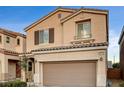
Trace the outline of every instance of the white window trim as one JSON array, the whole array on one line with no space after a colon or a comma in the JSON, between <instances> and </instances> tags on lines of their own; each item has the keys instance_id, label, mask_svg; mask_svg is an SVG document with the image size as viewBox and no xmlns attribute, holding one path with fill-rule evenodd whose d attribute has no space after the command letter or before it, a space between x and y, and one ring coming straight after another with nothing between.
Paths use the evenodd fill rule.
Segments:
<instances>
[{"instance_id":1,"label":"white window trim","mask_svg":"<svg viewBox=\"0 0 124 93\"><path fill-rule=\"evenodd\" d=\"M86 22L90 22L90 37L77 39L76 37L76 40L81 40L79 39L83 40L90 39L92 38L91 25L91 21L86 21L84 22L76 23L75 26L76 24L75 35L77 38L78 34L78 25L81 24L85 23Z\"/></svg>"}]
</instances>

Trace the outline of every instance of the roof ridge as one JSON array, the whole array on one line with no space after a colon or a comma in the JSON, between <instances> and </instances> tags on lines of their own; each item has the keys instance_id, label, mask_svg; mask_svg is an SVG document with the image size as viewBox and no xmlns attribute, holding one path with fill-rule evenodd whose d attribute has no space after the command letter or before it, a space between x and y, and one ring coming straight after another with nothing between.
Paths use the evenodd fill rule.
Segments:
<instances>
[{"instance_id":1,"label":"roof ridge","mask_svg":"<svg viewBox=\"0 0 124 93\"><path fill-rule=\"evenodd\" d=\"M77 8L68 8L59 6L58 9L65 9L76 10L80 10Z\"/></svg>"},{"instance_id":2,"label":"roof ridge","mask_svg":"<svg viewBox=\"0 0 124 93\"><path fill-rule=\"evenodd\" d=\"M91 10L100 11L104 11L108 12L109 11L105 9L101 9L93 8L80 8L86 10Z\"/></svg>"},{"instance_id":3,"label":"roof ridge","mask_svg":"<svg viewBox=\"0 0 124 93\"><path fill-rule=\"evenodd\" d=\"M41 20L42 20L46 17L58 10L58 11L62 9L69 10L73 10L71 11L75 10L79 10L77 9L67 8L59 7L55 9L47 14L40 18L39 19L28 26L23 29L26 30L27 28L31 28L29 27L36 23L40 21Z\"/></svg>"},{"instance_id":4,"label":"roof ridge","mask_svg":"<svg viewBox=\"0 0 124 93\"><path fill-rule=\"evenodd\" d=\"M105 12L109 12L110 11L101 9L97 9L93 8L95 9L91 8L87 8L81 7L81 8L77 10L77 11L72 14L65 17L66 18L61 19L61 21L64 20L68 19L69 17L74 15L79 12L85 10L83 11L87 10L100 11ZM62 21L62 23L63 23L63 22Z\"/></svg>"}]
</instances>

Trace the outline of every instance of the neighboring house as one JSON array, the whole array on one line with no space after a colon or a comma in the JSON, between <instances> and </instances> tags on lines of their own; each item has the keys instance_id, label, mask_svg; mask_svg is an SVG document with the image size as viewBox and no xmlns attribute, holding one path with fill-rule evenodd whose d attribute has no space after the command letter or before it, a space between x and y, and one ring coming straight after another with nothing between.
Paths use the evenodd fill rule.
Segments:
<instances>
[{"instance_id":1,"label":"neighboring house","mask_svg":"<svg viewBox=\"0 0 124 93\"><path fill-rule=\"evenodd\" d=\"M6 81L15 79L19 77L21 73L20 74L20 69L18 64L17 63L19 60L19 53L25 52L26 48L26 36L23 34L19 34L21 33L14 32L4 29L0 28L0 81Z\"/></svg>"},{"instance_id":2,"label":"neighboring house","mask_svg":"<svg viewBox=\"0 0 124 93\"><path fill-rule=\"evenodd\" d=\"M27 56L34 61L29 63L29 64L30 69L29 69L32 73L32 75L34 83L43 86L106 86L107 68L107 58L108 36L108 11L106 10L90 9L85 8L77 9L61 8L57 8L57 9L40 19L34 23L25 28L25 30L27 33L27 39L26 37L27 43Z\"/></svg>"},{"instance_id":3,"label":"neighboring house","mask_svg":"<svg viewBox=\"0 0 124 93\"><path fill-rule=\"evenodd\" d=\"M119 43L120 47L119 45L120 49L120 65L121 73L121 77L124 81L124 26L123 26L121 34L119 39Z\"/></svg>"},{"instance_id":4,"label":"neighboring house","mask_svg":"<svg viewBox=\"0 0 124 93\"><path fill-rule=\"evenodd\" d=\"M108 68L113 68L112 65L112 61L108 61Z\"/></svg>"}]
</instances>

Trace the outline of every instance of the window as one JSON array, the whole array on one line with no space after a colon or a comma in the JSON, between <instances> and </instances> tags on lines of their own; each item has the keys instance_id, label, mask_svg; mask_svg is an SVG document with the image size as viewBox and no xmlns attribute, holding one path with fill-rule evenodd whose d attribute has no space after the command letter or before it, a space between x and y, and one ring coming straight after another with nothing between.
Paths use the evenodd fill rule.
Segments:
<instances>
[{"instance_id":1,"label":"window","mask_svg":"<svg viewBox=\"0 0 124 93\"><path fill-rule=\"evenodd\" d=\"M32 71L32 62L28 62L28 71Z\"/></svg>"},{"instance_id":2,"label":"window","mask_svg":"<svg viewBox=\"0 0 124 93\"><path fill-rule=\"evenodd\" d=\"M0 43L2 43L2 36L0 36Z\"/></svg>"},{"instance_id":3,"label":"window","mask_svg":"<svg viewBox=\"0 0 124 93\"><path fill-rule=\"evenodd\" d=\"M35 45L47 43L54 43L54 28L49 28L49 29L37 31L34 32L34 43Z\"/></svg>"},{"instance_id":4,"label":"window","mask_svg":"<svg viewBox=\"0 0 124 93\"><path fill-rule=\"evenodd\" d=\"M43 30L39 32L39 43L49 43L49 30Z\"/></svg>"},{"instance_id":5,"label":"window","mask_svg":"<svg viewBox=\"0 0 124 93\"><path fill-rule=\"evenodd\" d=\"M20 39L17 39L17 45L20 45Z\"/></svg>"},{"instance_id":6,"label":"window","mask_svg":"<svg viewBox=\"0 0 124 93\"><path fill-rule=\"evenodd\" d=\"M6 39L6 43L10 43L10 37L7 36Z\"/></svg>"},{"instance_id":7,"label":"window","mask_svg":"<svg viewBox=\"0 0 124 93\"><path fill-rule=\"evenodd\" d=\"M77 23L77 37L76 35L77 38L76 39L89 38L91 37L91 23L92 22L89 21L85 22Z\"/></svg>"}]
</instances>

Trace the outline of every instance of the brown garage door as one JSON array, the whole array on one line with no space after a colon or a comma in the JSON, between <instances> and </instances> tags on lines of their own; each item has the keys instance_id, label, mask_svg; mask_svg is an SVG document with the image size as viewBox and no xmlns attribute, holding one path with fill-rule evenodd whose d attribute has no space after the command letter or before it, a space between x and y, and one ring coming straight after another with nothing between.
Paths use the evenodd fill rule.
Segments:
<instances>
[{"instance_id":1,"label":"brown garage door","mask_svg":"<svg viewBox=\"0 0 124 93\"><path fill-rule=\"evenodd\" d=\"M76 63L78 62L64 62L62 63L44 63L43 68L43 77L44 81L43 79L44 86L76 86L74 87L78 86L76 87L80 86L78 87L83 86L96 86L96 63L94 62L78 63L80 62Z\"/></svg>"}]
</instances>

